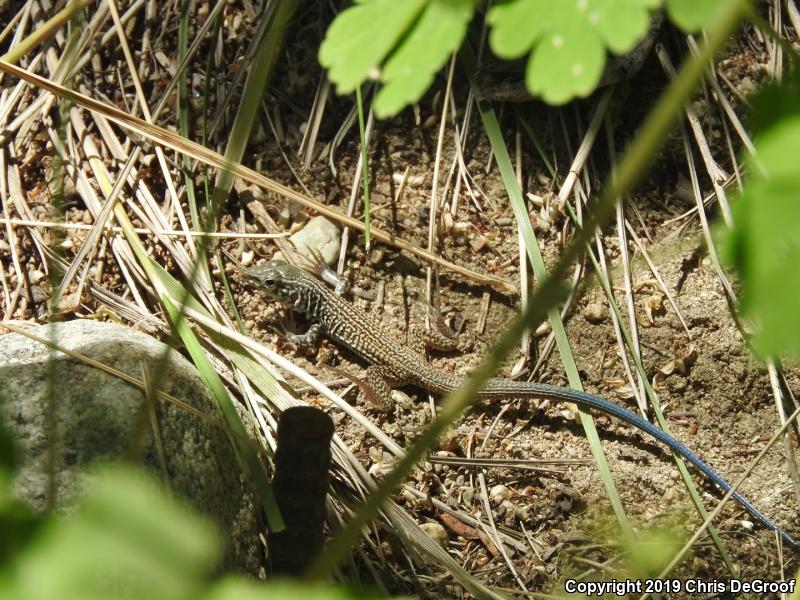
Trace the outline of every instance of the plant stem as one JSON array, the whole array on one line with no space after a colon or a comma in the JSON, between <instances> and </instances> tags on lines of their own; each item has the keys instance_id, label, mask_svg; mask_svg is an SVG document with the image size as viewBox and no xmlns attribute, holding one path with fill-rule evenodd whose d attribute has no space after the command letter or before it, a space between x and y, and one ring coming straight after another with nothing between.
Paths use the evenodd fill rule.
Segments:
<instances>
[{"instance_id":1,"label":"plant stem","mask_svg":"<svg viewBox=\"0 0 800 600\"><path fill-rule=\"evenodd\" d=\"M332 539L324 553L305 575L312 579L325 577L344 559L368 522L374 519L382 506L417 463L421 461L440 436L474 401L478 392L516 345L528 325L546 317L547 310L563 297L562 279L575 260L583 253L595 230L612 216L617 198L623 197L642 179L703 74L705 67L734 31L748 6L747 0L730 0L724 7L718 19L709 31L707 41L697 56L685 62L678 74L647 118L640 131L626 151L617 171L617 176L608 182L581 229L576 234L549 275L532 295L526 309L515 318L508 329L497 341L486 358L472 373L461 388L447 395L442 402L440 414L424 431L393 470L385 476L346 526Z\"/></svg>"}]
</instances>

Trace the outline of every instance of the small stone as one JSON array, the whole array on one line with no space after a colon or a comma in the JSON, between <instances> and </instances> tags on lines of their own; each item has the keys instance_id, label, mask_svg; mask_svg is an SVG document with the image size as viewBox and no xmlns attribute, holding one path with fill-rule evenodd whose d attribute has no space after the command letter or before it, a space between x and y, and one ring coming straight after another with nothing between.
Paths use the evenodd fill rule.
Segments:
<instances>
[{"instance_id":1,"label":"small stone","mask_svg":"<svg viewBox=\"0 0 800 600\"><path fill-rule=\"evenodd\" d=\"M29 273L29 279L32 284L38 284L41 280L45 278L45 274L39 270L35 270Z\"/></svg>"},{"instance_id":2,"label":"small stone","mask_svg":"<svg viewBox=\"0 0 800 600\"><path fill-rule=\"evenodd\" d=\"M410 410L414 408L415 403L413 399L407 394L397 389L393 389L390 393L392 400L397 403L398 406L405 410Z\"/></svg>"},{"instance_id":3,"label":"small stone","mask_svg":"<svg viewBox=\"0 0 800 600\"><path fill-rule=\"evenodd\" d=\"M497 511L499 515L508 515L515 514L517 507L512 501L508 500L504 500L500 505Z\"/></svg>"},{"instance_id":4,"label":"small stone","mask_svg":"<svg viewBox=\"0 0 800 600\"><path fill-rule=\"evenodd\" d=\"M447 532L441 524L434 522L420 524L420 527L430 538L443 548L446 548L449 543L449 538Z\"/></svg>"},{"instance_id":5,"label":"small stone","mask_svg":"<svg viewBox=\"0 0 800 600\"><path fill-rule=\"evenodd\" d=\"M290 239L299 253L313 259L313 250L317 250L328 265L332 265L338 257L340 242L340 232L336 225L324 217L319 216L312 219L299 231L293 234Z\"/></svg>"},{"instance_id":6,"label":"small stone","mask_svg":"<svg viewBox=\"0 0 800 600\"><path fill-rule=\"evenodd\" d=\"M526 195L527 199L533 204L538 207L541 207L545 205L544 199L542 196L528 192Z\"/></svg>"},{"instance_id":7,"label":"small stone","mask_svg":"<svg viewBox=\"0 0 800 600\"><path fill-rule=\"evenodd\" d=\"M291 212L289 206L285 205L281 209L278 215L277 223L286 228L290 224L292 219L291 216Z\"/></svg>"},{"instance_id":8,"label":"small stone","mask_svg":"<svg viewBox=\"0 0 800 600\"><path fill-rule=\"evenodd\" d=\"M406 186L418 186L423 184L424 180L423 176L419 175L409 175L405 180ZM394 173L392 177L395 184L398 185L402 184L404 177L404 173Z\"/></svg>"},{"instance_id":9,"label":"small stone","mask_svg":"<svg viewBox=\"0 0 800 600\"><path fill-rule=\"evenodd\" d=\"M31 288L32 302L35 304L39 304L46 301L48 298L41 286L36 285L32 285Z\"/></svg>"},{"instance_id":10,"label":"small stone","mask_svg":"<svg viewBox=\"0 0 800 600\"><path fill-rule=\"evenodd\" d=\"M523 521L527 521L530 517L531 508L528 504L523 506L515 506L515 515L519 520Z\"/></svg>"},{"instance_id":11,"label":"small stone","mask_svg":"<svg viewBox=\"0 0 800 600\"><path fill-rule=\"evenodd\" d=\"M483 236L479 236L476 238L472 238L469 242L470 246L474 252L479 252L485 247L487 243L487 239Z\"/></svg>"},{"instance_id":12,"label":"small stone","mask_svg":"<svg viewBox=\"0 0 800 600\"><path fill-rule=\"evenodd\" d=\"M489 496L491 500L494 504L500 504L509 497L510 491L505 485L499 484L491 488L489 492Z\"/></svg>"},{"instance_id":13,"label":"small stone","mask_svg":"<svg viewBox=\"0 0 800 600\"><path fill-rule=\"evenodd\" d=\"M605 320L607 316L607 311L605 305L597 303L590 303L584 308L583 313L584 318L590 323L597 324Z\"/></svg>"},{"instance_id":14,"label":"small stone","mask_svg":"<svg viewBox=\"0 0 800 600\"><path fill-rule=\"evenodd\" d=\"M402 490L400 496L402 497L406 504L410 505L414 505L416 502L416 496L409 490Z\"/></svg>"},{"instance_id":15,"label":"small stone","mask_svg":"<svg viewBox=\"0 0 800 600\"><path fill-rule=\"evenodd\" d=\"M663 307L664 295L660 293L654 293L647 298L644 305L646 315L650 325L655 323L654 314L662 310Z\"/></svg>"},{"instance_id":16,"label":"small stone","mask_svg":"<svg viewBox=\"0 0 800 600\"><path fill-rule=\"evenodd\" d=\"M380 478L384 476L393 469L391 466L383 463L375 463L368 469L368 473L372 476L376 478Z\"/></svg>"},{"instance_id":17,"label":"small stone","mask_svg":"<svg viewBox=\"0 0 800 600\"><path fill-rule=\"evenodd\" d=\"M441 214L440 227L440 232L444 234L449 233L453 230L454 224L454 220L452 215L448 210L444 210Z\"/></svg>"},{"instance_id":18,"label":"small stone","mask_svg":"<svg viewBox=\"0 0 800 600\"><path fill-rule=\"evenodd\" d=\"M375 265L379 265L384 260L385 256L385 251L383 247L373 247L369 254L369 260L370 264Z\"/></svg>"}]
</instances>

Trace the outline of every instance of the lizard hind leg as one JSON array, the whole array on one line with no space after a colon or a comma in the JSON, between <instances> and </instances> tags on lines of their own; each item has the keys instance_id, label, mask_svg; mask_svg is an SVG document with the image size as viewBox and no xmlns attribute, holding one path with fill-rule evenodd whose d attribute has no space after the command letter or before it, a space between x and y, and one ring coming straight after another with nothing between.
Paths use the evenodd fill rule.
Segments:
<instances>
[{"instance_id":1,"label":"lizard hind leg","mask_svg":"<svg viewBox=\"0 0 800 600\"><path fill-rule=\"evenodd\" d=\"M393 403L389 381L393 385L402 385L408 382L397 379L389 367L383 366L371 366L367 368L364 380L349 373L343 369L326 364L325 368L349 380L359 388L364 397L373 407L382 412L388 412Z\"/></svg>"},{"instance_id":2,"label":"lizard hind leg","mask_svg":"<svg viewBox=\"0 0 800 600\"><path fill-rule=\"evenodd\" d=\"M402 385L410 382L396 376L396 373L388 366L381 365L368 367L366 371L366 389L360 386L366 397L370 402L386 409L392 406L393 402L391 395L391 387Z\"/></svg>"},{"instance_id":3,"label":"lizard hind leg","mask_svg":"<svg viewBox=\"0 0 800 600\"><path fill-rule=\"evenodd\" d=\"M413 325L409 328L408 341L408 345L418 353L424 355L426 349L431 349L443 351L453 351L459 349L459 340L457 334L448 327L441 315L431 306L426 304L431 324L430 330L418 325Z\"/></svg>"}]
</instances>

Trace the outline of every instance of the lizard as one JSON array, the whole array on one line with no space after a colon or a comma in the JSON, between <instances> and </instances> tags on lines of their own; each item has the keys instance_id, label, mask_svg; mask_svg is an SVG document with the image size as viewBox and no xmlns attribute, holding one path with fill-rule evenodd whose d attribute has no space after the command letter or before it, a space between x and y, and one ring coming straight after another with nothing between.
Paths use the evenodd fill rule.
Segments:
<instances>
[{"instance_id":1,"label":"lizard","mask_svg":"<svg viewBox=\"0 0 800 600\"><path fill-rule=\"evenodd\" d=\"M306 334L291 336L298 344L313 345L321 334L347 348L371 365L366 370L366 385L380 401L388 405L391 401L390 387L412 385L437 395L445 395L461 386L462 378L439 370L428 362L423 352L411 347L372 316L332 291L311 273L281 261L272 260L245 270L245 276L251 285L305 316L311 324ZM625 422L657 440L688 461L725 492L731 490L732 485L681 442L632 411L592 394L564 387L491 377L478 392L478 399L494 401L524 398L541 398L563 403L573 403L582 408L597 411ZM779 533L784 542L795 550L800 552L800 545L738 492L731 496L757 521L766 528Z\"/></svg>"}]
</instances>

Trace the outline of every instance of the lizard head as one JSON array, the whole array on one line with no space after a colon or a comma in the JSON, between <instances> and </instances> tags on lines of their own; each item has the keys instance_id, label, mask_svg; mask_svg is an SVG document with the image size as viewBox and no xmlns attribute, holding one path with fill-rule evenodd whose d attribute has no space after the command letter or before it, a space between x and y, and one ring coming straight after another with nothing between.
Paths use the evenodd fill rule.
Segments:
<instances>
[{"instance_id":1,"label":"lizard head","mask_svg":"<svg viewBox=\"0 0 800 600\"><path fill-rule=\"evenodd\" d=\"M265 263L248 268L244 273L249 283L280 302L301 312L305 312L305 300L308 295L303 293L304 289L308 287L310 282L315 282L313 276L300 269L282 261L271 260Z\"/></svg>"}]
</instances>

